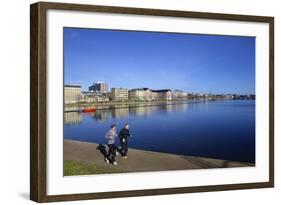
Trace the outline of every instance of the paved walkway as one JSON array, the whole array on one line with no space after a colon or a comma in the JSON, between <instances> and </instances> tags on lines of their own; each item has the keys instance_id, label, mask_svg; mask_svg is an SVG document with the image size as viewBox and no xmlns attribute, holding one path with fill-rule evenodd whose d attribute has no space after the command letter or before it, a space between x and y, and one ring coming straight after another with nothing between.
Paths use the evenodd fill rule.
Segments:
<instances>
[{"instance_id":1,"label":"paved walkway","mask_svg":"<svg viewBox=\"0 0 281 205\"><path fill-rule=\"evenodd\" d=\"M119 156L115 159L118 163L117 168L125 172L155 171L172 170L200 169L211 168L243 167L252 166L252 164L236 162L224 160L220 160L208 158L185 156L181 155L156 152L139 150L135 149L129 149L128 159L124 159ZM81 161L89 163L94 163L98 166L105 167L112 167L113 165L105 163L104 158L102 153L106 147L105 145L100 145L93 143L84 142L68 140L64 140L64 160L74 160Z\"/></svg>"}]
</instances>

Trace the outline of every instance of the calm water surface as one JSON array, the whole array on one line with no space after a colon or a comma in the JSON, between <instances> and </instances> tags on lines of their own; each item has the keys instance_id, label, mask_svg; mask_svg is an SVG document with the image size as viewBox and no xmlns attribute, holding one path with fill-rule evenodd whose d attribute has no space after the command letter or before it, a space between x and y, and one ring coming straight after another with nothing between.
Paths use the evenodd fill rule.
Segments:
<instances>
[{"instance_id":1,"label":"calm water surface","mask_svg":"<svg viewBox=\"0 0 281 205\"><path fill-rule=\"evenodd\" d=\"M249 162L255 163L255 100L226 100L224 101L216 101L198 102L192 101L176 104L169 104L153 106L98 110L94 113L90 113L70 112L64 113L64 138L68 139L106 144L105 133L111 124L116 124L119 131L127 121L130 125L130 131L133 136L129 143L131 148L170 153L230 160Z\"/></svg>"}]
</instances>

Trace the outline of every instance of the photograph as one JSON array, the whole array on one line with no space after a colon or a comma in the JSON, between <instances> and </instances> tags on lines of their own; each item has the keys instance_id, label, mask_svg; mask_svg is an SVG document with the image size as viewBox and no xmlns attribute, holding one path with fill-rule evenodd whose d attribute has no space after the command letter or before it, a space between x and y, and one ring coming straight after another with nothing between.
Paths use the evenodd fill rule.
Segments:
<instances>
[{"instance_id":1,"label":"photograph","mask_svg":"<svg viewBox=\"0 0 281 205\"><path fill-rule=\"evenodd\" d=\"M186 170L255 167L255 44L256 38L251 36L217 35L193 33L154 32L150 31L63 27L63 36L64 103L63 148L63 176L143 172Z\"/></svg>"}]
</instances>

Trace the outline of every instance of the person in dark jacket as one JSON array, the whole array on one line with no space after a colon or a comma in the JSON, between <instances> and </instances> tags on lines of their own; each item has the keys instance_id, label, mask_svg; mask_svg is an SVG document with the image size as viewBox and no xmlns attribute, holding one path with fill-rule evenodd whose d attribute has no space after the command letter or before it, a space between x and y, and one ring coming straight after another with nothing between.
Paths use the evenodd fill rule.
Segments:
<instances>
[{"instance_id":1,"label":"person in dark jacket","mask_svg":"<svg viewBox=\"0 0 281 205\"><path fill-rule=\"evenodd\" d=\"M127 159L128 149L128 137L132 137L129 131L129 125L127 122L122 130L119 132L119 136L121 147L121 153L123 158Z\"/></svg>"}]
</instances>

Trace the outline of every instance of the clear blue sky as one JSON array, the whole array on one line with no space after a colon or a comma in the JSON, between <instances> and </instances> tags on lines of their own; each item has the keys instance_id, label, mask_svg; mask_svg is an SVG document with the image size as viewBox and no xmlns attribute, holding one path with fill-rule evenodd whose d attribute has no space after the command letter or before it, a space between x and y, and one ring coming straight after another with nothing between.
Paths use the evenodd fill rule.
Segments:
<instances>
[{"instance_id":1,"label":"clear blue sky","mask_svg":"<svg viewBox=\"0 0 281 205\"><path fill-rule=\"evenodd\" d=\"M249 37L208 35L190 34L179 34L148 32L121 31L90 29L68 28L64 28L64 66L65 84L77 84L82 86L82 90L87 90L92 83L99 81L104 81L108 83L110 88L113 87L134 88L147 87L153 89L179 89L188 92L255 94L255 37Z\"/></svg>"}]
</instances>

